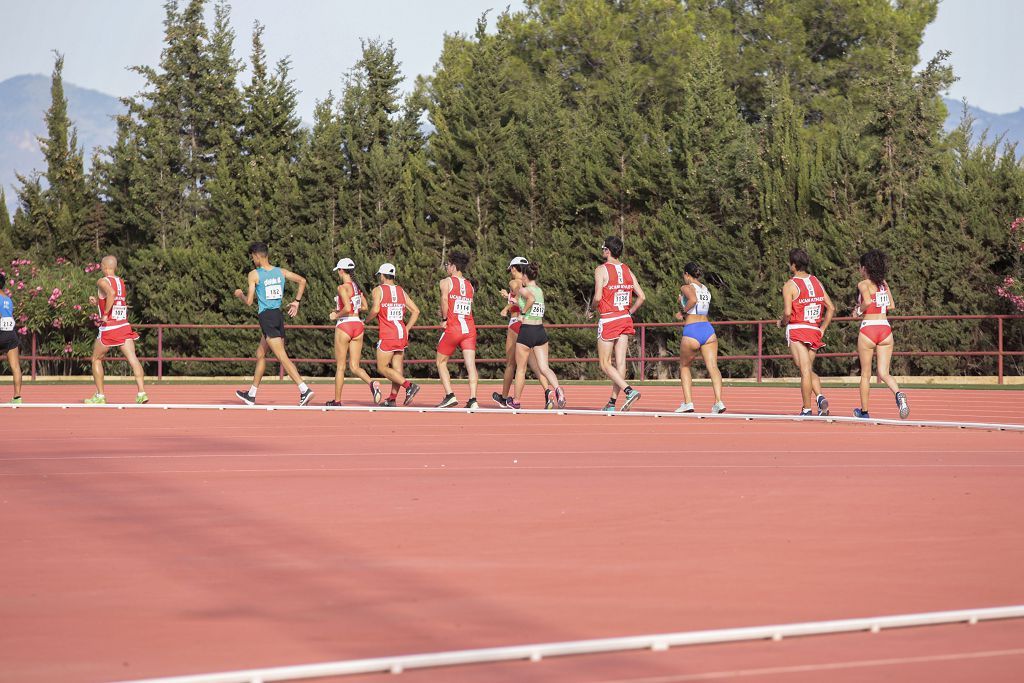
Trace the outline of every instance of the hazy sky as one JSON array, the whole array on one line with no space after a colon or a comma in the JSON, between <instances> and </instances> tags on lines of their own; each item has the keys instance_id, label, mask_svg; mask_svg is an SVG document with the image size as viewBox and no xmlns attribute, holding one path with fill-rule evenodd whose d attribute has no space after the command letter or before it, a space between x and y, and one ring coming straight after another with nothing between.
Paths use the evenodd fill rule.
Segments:
<instances>
[{"instance_id":1,"label":"hazy sky","mask_svg":"<svg viewBox=\"0 0 1024 683\"><path fill-rule=\"evenodd\" d=\"M314 102L332 90L338 94L343 76L359 57L361 37L393 39L406 76L431 72L440 52L444 33L473 31L477 17L487 9L520 8L518 0L238 0L232 3L232 19L237 34L236 54L248 57L252 22L257 19L266 25L264 39L270 61L290 55L302 118L311 121ZM24 73L51 73L53 48L65 53L65 79L74 84L119 96L134 94L142 80L124 67L137 64L156 65L162 44L163 0L3 0L3 15L6 29L0 41L0 81ZM928 29L920 55L925 60L941 48L953 51L952 62L960 79L949 92L955 98L966 97L971 104L999 114L1024 107L1024 63L1019 54L1019 28L1024 22L1024 0L943 0L937 21Z\"/></svg>"}]
</instances>

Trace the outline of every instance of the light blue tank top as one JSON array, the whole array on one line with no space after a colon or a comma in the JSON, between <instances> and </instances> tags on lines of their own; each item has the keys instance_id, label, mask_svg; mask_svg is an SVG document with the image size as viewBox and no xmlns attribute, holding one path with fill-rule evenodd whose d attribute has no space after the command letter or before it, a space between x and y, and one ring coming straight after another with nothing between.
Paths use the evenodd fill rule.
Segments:
<instances>
[{"instance_id":1,"label":"light blue tank top","mask_svg":"<svg viewBox=\"0 0 1024 683\"><path fill-rule=\"evenodd\" d=\"M256 291L259 313L269 309L280 309L283 297L285 280L280 267L273 267L268 270L257 268L258 280Z\"/></svg>"},{"instance_id":2,"label":"light blue tank top","mask_svg":"<svg viewBox=\"0 0 1024 683\"><path fill-rule=\"evenodd\" d=\"M14 331L15 327L14 311L14 307L12 299L4 294L0 293L0 332Z\"/></svg>"}]
</instances>

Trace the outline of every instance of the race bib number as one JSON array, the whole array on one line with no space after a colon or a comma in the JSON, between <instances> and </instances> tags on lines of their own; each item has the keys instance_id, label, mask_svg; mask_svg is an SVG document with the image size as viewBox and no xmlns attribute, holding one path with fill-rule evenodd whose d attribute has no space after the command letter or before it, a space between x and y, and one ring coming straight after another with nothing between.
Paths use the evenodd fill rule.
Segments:
<instances>
[{"instance_id":1,"label":"race bib number","mask_svg":"<svg viewBox=\"0 0 1024 683\"><path fill-rule=\"evenodd\" d=\"M283 298L283 284L277 283L279 284L265 284L265 298L268 300L279 300Z\"/></svg>"},{"instance_id":2,"label":"race bib number","mask_svg":"<svg viewBox=\"0 0 1024 683\"><path fill-rule=\"evenodd\" d=\"M697 294L697 301L699 305L709 306L711 299L710 292L698 291Z\"/></svg>"},{"instance_id":3,"label":"race bib number","mask_svg":"<svg viewBox=\"0 0 1024 683\"><path fill-rule=\"evenodd\" d=\"M891 303L888 291L877 291L875 295L875 300L876 306L881 307L889 307Z\"/></svg>"},{"instance_id":4,"label":"race bib number","mask_svg":"<svg viewBox=\"0 0 1024 683\"><path fill-rule=\"evenodd\" d=\"M630 305L630 295L629 291L620 290L615 292L613 300L613 305L620 310L624 310Z\"/></svg>"},{"instance_id":5,"label":"race bib number","mask_svg":"<svg viewBox=\"0 0 1024 683\"><path fill-rule=\"evenodd\" d=\"M530 313L530 317L542 318L545 311L545 307L543 303L534 303L531 308Z\"/></svg>"},{"instance_id":6,"label":"race bib number","mask_svg":"<svg viewBox=\"0 0 1024 683\"><path fill-rule=\"evenodd\" d=\"M822 308L821 304L814 303L804 306L804 322L817 323L821 316L821 312Z\"/></svg>"},{"instance_id":7,"label":"race bib number","mask_svg":"<svg viewBox=\"0 0 1024 683\"><path fill-rule=\"evenodd\" d=\"M391 322L401 322L404 317L404 309L400 306L389 306L387 309L386 319Z\"/></svg>"},{"instance_id":8,"label":"race bib number","mask_svg":"<svg viewBox=\"0 0 1024 683\"><path fill-rule=\"evenodd\" d=\"M361 295L351 297L352 312L351 310L352 315L356 315L360 311L362 304L362 299Z\"/></svg>"},{"instance_id":9,"label":"race bib number","mask_svg":"<svg viewBox=\"0 0 1024 683\"><path fill-rule=\"evenodd\" d=\"M111 320L118 321L123 321L127 319L127 306L123 305L114 305L111 310Z\"/></svg>"},{"instance_id":10,"label":"race bib number","mask_svg":"<svg viewBox=\"0 0 1024 683\"><path fill-rule=\"evenodd\" d=\"M471 299L459 297L455 301L453 307L453 311L455 315L465 316L471 314L471 307L472 303Z\"/></svg>"},{"instance_id":11,"label":"race bib number","mask_svg":"<svg viewBox=\"0 0 1024 683\"><path fill-rule=\"evenodd\" d=\"M15 328L15 319L6 317L4 318L0 318L0 331L13 331Z\"/></svg>"}]
</instances>

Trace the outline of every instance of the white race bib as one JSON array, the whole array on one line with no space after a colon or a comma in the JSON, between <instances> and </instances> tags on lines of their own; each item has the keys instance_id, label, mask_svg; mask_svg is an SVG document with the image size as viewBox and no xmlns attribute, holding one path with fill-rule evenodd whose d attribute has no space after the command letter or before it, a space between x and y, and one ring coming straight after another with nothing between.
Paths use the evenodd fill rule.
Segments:
<instances>
[{"instance_id":1,"label":"white race bib","mask_svg":"<svg viewBox=\"0 0 1024 683\"><path fill-rule=\"evenodd\" d=\"M265 298L268 300L281 300L283 297L283 284L269 284L265 284Z\"/></svg>"},{"instance_id":2,"label":"white race bib","mask_svg":"<svg viewBox=\"0 0 1024 683\"><path fill-rule=\"evenodd\" d=\"M711 299L710 293L705 291L697 291L697 303L700 305L709 306Z\"/></svg>"},{"instance_id":3,"label":"white race bib","mask_svg":"<svg viewBox=\"0 0 1024 683\"><path fill-rule=\"evenodd\" d=\"M455 315L465 316L471 314L472 299L459 297L454 300L453 311Z\"/></svg>"},{"instance_id":4,"label":"white race bib","mask_svg":"<svg viewBox=\"0 0 1024 683\"><path fill-rule=\"evenodd\" d=\"M815 323L820 319L822 306L816 303L808 304L804 307L804 322Z\"/></svg>"},{"instance_id":5,"label":"white race bib","mask_svg":"<svg viewBox=\"0 0 1024 683\"><path fill-rule=\"evenodd\" d=\"M118 321L123 321L127 319L127 306L123 305L114 305L111 310L111 320Z\"/></svg>"},{"instance_id":6,"label":"white race bib","mask_svg":"<svg viewBox=\"0 0 1024 683\"><path fill-rule=\"evenodd\" d=\"M875 300L876 306L881 307L889 307L891 303L888 291L878 290L875 295Z\"/></svg>"},{"instance_id":7,"label":"white race bib","mask_svg":"<svg viewBox=\"0 0 1024 683\"><path fill-rule=\"evenodd\" d=\"M543 303L537 303L535 302L532 306L529 314L531 317L542 318L545 311L545 307Z\"/></svg>"},{"instance_id":8,"label":"white race bib","mask_svg":"<svg viewBox=\"0 0 1024 683\"><path fill-rule=\"evenodd\" d=\"M630 305L630 294L628 290L620 290L615 292L613 299L613 305L620 310L625 310Z\"/></svg>"},{"instance_id":9,"label":"white race bib","mask_svg":"<svg viewBox=\"0 0 1024 683\"><path fill-rule=\"evenodd\" d=\"M352 311L351 312L352 315L357 315L361 309L362 303L362 299L361 295L356 295L351 298Z\"/></svg>"},{"instance_id":10,"label":"white race bib","mask_svg":"<svg viewBox=\"0 0 1024 683\"><path fill-rule=\"evenodd\" d=\"M386 309L386 319L391 322L401 322L404 317L404 308L401 306L388 306Z\"/></svg>"},{"instance_id":11,"label":"white race bib","mask_svg":"<svg viewBox=\"0 0 1024 683\"><path fill-rule=\"evenodd\" d=\"M0 331L13 331L15 328L15 319L12 317L5 317L0 319Z\"/></svg>"}]
</instances>

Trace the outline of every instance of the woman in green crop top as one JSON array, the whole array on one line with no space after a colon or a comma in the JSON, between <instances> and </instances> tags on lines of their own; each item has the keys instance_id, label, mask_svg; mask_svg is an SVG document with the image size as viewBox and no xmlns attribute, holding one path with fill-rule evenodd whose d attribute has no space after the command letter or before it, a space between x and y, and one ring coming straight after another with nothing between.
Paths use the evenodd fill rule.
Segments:
<instances>
[{"instance_id":1,"label":"woman in green crop top","mask_svg":"<svg viewBox=\"0 0 1024 683\"><path fill-rule=\"evenodd\" d=\"M534 262L522 266L523 279L518 294L518 301L522 323L516 341L516 369L514 398L508 402L508 407L515 409L521 408L519 401L523 391L528 358L533 353L539 371L549 382L555 393L556 403L559 408L564 408L566 404L564 392L560 387L556 376L548 364L548 337L543 325L544 307L543 291L536 283L539 268Z\"/></svg>"}]
</instances>

